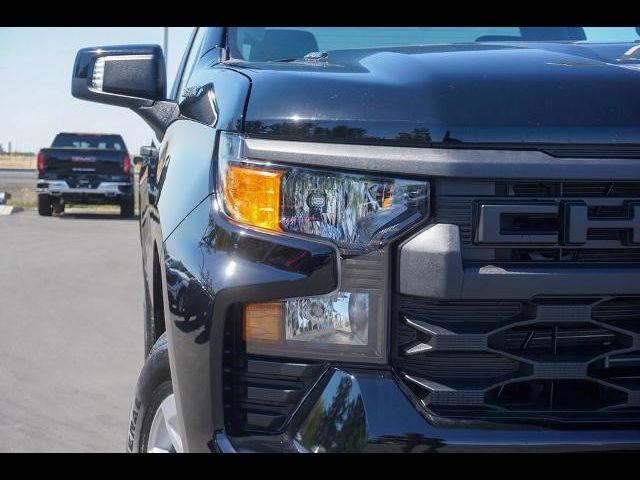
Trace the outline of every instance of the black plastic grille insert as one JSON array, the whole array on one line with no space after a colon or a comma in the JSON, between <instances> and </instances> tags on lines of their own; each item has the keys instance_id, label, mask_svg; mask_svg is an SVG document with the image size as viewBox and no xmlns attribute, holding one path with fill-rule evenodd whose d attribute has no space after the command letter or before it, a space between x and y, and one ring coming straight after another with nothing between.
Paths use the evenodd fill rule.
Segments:
<instances>
[{"instance_id":1,"label":"black plastic grille insert","mask_svg":"<svg viewBox=\"0 0 640 480\"><path fill-rule=\"evenodd\" d=\"M522 302L486 301L438 301L395 295L397 321L394 325L392 361L396 370L430 413L443 416L482 418L513 416L550 421L605 421L640 422L640 297L540 298Z\"/></svg>"}]
</instances>

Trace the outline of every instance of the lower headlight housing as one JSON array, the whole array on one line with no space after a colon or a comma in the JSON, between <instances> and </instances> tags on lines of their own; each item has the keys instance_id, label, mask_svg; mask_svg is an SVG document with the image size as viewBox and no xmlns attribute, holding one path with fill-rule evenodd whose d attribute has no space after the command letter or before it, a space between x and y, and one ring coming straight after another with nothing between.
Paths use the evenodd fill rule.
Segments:
<instances>
[{"instance_id":1,"label":"lower headlight housing","mask_svg":"<svg viewBox=\"0 0 640 480\"><path fill-rule=\"evenodd\" d=\"M386 359L386 264L383 252L374 252L342 261L342 274L341 291L326 295L286 299L275 302L248 304L244 306L244 336L247 352L251 354L273 355L296 358L313 358L361 363L384 363Z\"/></svg>"}]
</instances>

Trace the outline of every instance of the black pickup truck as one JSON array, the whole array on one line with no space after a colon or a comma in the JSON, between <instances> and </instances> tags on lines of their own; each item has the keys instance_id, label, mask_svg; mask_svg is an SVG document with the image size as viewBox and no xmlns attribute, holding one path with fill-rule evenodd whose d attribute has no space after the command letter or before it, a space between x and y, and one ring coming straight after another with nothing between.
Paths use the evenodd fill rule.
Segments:
<instances>
[{"instance_id":1,"label":"black pickup truck","mask_svg":"<svg viewBox=\"0 0 640 480\"><path fill-rule=\"evenodd\" d=\"M171 92L167 94L163 55L158 45L87 48L77 54L72 87L75 97L132 108L156 131L160 144L140 176L141 228L145 293L146 359L131 408L129 451L312 452L615 451L640 449L640 38L637 28L562 27L344 28L301 27L212 27L196 29Z\"/></svg>"},{"instance_id":2,"label":"black pickup truck","mask_svg":"<svg viewBox=\"0 0 640 480\"><path fill-rule=\"evenodd\" d=\"M38 209L40 215L49 216L53 213L62 213L66 203L100 204L115 204L120 206L122 217L130 217L134 215L133 170L131 160L121 136L112 134L78 133L59 133L55 138L51 147L39 150L37 158L38 179L37 183Z\"/></svg>"}]
</instances>

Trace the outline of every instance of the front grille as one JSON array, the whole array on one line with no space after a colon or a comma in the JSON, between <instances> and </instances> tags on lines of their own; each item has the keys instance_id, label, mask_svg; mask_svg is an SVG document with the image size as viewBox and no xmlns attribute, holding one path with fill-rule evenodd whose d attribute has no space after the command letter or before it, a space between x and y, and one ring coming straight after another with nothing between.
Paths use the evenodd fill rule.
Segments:
<instances>
[{"instance_id":1,"label":"front grille","mask_svg":"<svg viewBox=\"0 0 640 480\"><path fill-rule=\"evenodd\" d=\"M247 354L241 335L239 308L231 308L226 322L223 358L223 394L226 431L233 436L275 434L282 433L290 418L310 388L319 378L326 368L326 364L310 362L268 358Z\"/></svg>"},{"instance_id":2,"label":"front grille","mask_svg":"<svg viewBox=\"0 0 640 480\"><path fill-rule=\"evenodd\" d=\"M640 197L640 182L604 182L600 181L584 182L541 182L519 181L512 181L508 182L496 182L496 194L502 196L529 197L625 197L637 198Z\"/></svg>"},{"instance_id":3,"label":"front grille","mask_svg":"<svg viewBox=\"0 0 640 480\"><path fill-rule=\"evenodd\" d=\"M604 408L621 405L625 402L625 393L605 385L583 380L566 380L562 381L542 380L533 380L524 382L516 382L495 387L486 393L485 398L488 405L516 411L564 411L568 410L580 412L587 411L596 411Z\"/></svg>"},{"instance_id":4,"label":"front grille","mask_svg":"<svg viewBox=\"0 0 640 480\"><path fill-rule=\"evenodd\" d=\"M530 352L547 355L556 355L564 353L573 354L605 352L616 340L616 334L606 329L595 327L587 323L567 324L551 324L542 323L521 326L499 332L489 343L492 348L515 354L523 354Z\"/></svg>"},{"instance_id":5,"label":"front grille","mask_svg":"<svg viewBox=\"0 0 640 480\"><path fill-rule=\"evenodd\" d=\"M523 305L519 302L508 301L500 302L484 301L479 301L472 303L465 301L450 301L446 303L439 303L437 302L427 303L421 298L405 297L403 301L403 310L407 315L412 316L426 315L432 320L446 322L468 322L469 318L472 316L476 322L499 322L517 315L522 311Z\"/></svg>"},{"instance_id":6,"label":"front grille","mask_svg":"<svg viewBox=\"0 0 640 480\"><path fill-rule=\"evenodd\" d=\"M616 264L622 263L629 264L640 263L640 248L628 249L573 249L569 248L555 249L542 248L538 249L528 248L506 248L504 249L495 249L494 254L494 258L497 263L503 263L516 264L523 263L527 264L532 263L573 263Z\"/></svg>"},{"instance_id":7,"label":"front grille","mask_svg":"<svg viewBox=\"0 0 640 480\"><path fill-rule=\"evenodd\" d=\"M504 417L550 422L640 422L640 297L537 298L527 301L440 301L395 295L392 362L399 375L429 413L446 417L478 419Z\"/></svg>"},{"instance_id":8,"label":"front grille","mask_svg":"<svg viewBox=\"0 0 640 480\"><path fill-rule=\"evenodd\" d=\"M446 352L442 353L434 352L428 355L422 355L418 358L410 357L402 360L403 369L424 377L436 379L499 379L519 371L519 365L517 361L489 352Z\"/></svg>"},{"instance_id":9,"label":"front grille","mask_svg":"<svg viewBox=\"0 0 640 480\"><path fill-rule=\"evenodd\" d=\"M636 206L640 203L640 181L520 181L458 180L441 179L436 181L435 223L455 224L459 227L463 259L467 264L522 264L560 266L564 264L586 264L596 266L619 265L639 267L640 263L640 242L633 236L639 220ZM486 204L529 206L557 206L557 212L536 214L501 214L499 224L491 229L507 234L498 243L482 242L479 237L480 209ZM579 243L569 241L568 205L584 205L589 223L586 233L586 241ZM536 234L551 233L557 237L555 242L536 242ZM531 235L529 240L515 240L509 244L509 235Z\"/></svg>"},{"instance_id":10,"label":"front grille","mask_svg":"<svg viewBox=\"0 0 640 480\"><path fill-rule=\"evenodd\" d=\"M640 304L640 297L622 297L605 301L596 305L593 309L592 314L594 319L619 328L624 328L636 333L640 333L640 324L639 320Z\"/></svg>"}]
</instances>

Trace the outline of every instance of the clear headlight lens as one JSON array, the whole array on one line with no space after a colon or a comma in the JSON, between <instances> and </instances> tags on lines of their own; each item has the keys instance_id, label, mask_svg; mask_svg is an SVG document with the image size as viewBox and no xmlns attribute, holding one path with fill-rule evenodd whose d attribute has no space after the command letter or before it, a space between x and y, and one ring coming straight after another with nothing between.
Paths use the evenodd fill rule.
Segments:
<instances>
[{"instance_id":1,"label":"clear headlight lens","mask_svg":"<svg viewBox=\"0 0 640 480\"><path fill-rule=\"evenodd\" d=\"M345 252L363 252L376 249L405 225L412 223L421 218L426 209L427 183L399 179L377 178L349 173L336 173L294 168L282 179L282 199L280 225L284 231L294 232L314 235L332 240Z\"/></svg>"},{"instance_id":2,"label":"clear headlight lens","mask_svg":"<svg viewBox=\"0 0 640 480\"><path fill-rule=\"evenodd\" d=\"M341 292L327 295L289 299L277 302L246 304L244 310L244 337L248 353L306 358L332 359L355 362L383 362L385 357L384 301L379 292Z\"/></svg>"},{"instance_id":3,"label":"clear headlight lens","mask_svg":"<svg viewBox=\"0 0 640 480\"><path fill-rule=\"evenodd\" d=\"M285 301L285 339L306 342L321 342L337 344L368 345L369 313L369 293L350 293L340 292L333 295L318 297L309 297Z\"/></svg>"},{"instance_id":4,"label":"clear headlight lens","mask_svg":"<svg viewBox=\"0 0 640 480\"><path fill-rule=\"evenodd\" d=\"M400 230L426 216L428 207L429 184L423 181L334 172L324 170L272 164L244 158L242 150L242 138L234 134L222 133L219 151L219 189L222 193L225 210L233 219L251 226L273 230L312 235L332 240L345 254L358 254L378 249Z\"/></svg>"}]
</instances>

